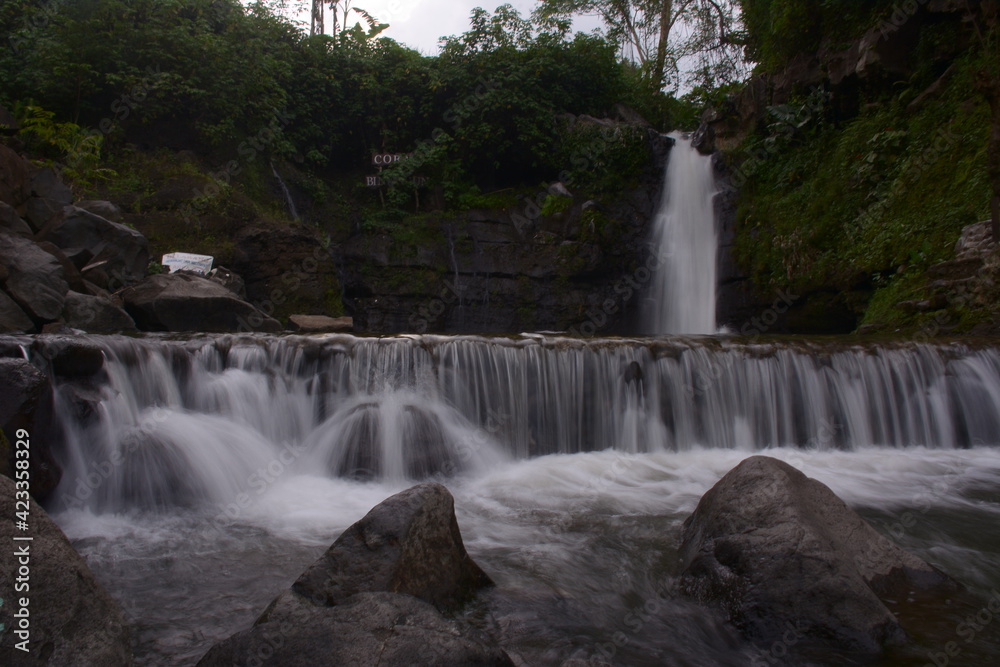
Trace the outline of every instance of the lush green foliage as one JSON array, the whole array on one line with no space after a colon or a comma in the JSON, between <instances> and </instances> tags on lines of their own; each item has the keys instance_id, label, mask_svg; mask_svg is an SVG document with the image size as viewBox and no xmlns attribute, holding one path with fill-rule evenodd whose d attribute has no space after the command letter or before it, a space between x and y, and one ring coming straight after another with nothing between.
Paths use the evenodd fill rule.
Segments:
<instances>
[{"instance_id":1,"label":"lush green foliage","mask_svg":"<svg viewBox=\"0 0 1000 667\"><path fill-rule=\"evenodd\" d=\"M782 67L793 57L804 52L814 52L825 37L835 41L855 39L864 29L872 26L896 4L903 4L890 0L740 0L743 22L746 29L746 54L749 60L759 63L768 71Z\"/></svg>"},{"instance_id":2,"label":"lush green foliage","mask_svg":"<svg viewBox=\"0 0 1000 667\"><path fill-rule=\"evenodd\" d=\"M84 186L92 184L95 179L107 178L116 175L113 171L101 166L101 154L104 138L99 132L87 132L74 123L56 123L54 113L33 105L22 105L14 108L21 129L19 135L28 141L39 154L61 162L67 175L77 183Z\"/></svg>"},{"instance_id":3,"label":"lush green foliage","mask_svg":"<svg viewBox=\"0 0 1000 667\"><path fill-rule=\"evenodd\" d=\"M810 101L771 110L774 121L767 132L745 143L736 159L746 177L741 212L744 231L738 240L741 259L761 286L787 286L803 290L820 289L876 291L868 321L884 316L887 305L911 297L913 289L927 282L924 273L928 266L949 257L962 226L987 217L989 185L986 168L989 110L973 91L973 61L968 57L957 62L955 73L939 98L915 111L907 107L929 82L918 74L905 86L866 108L858 117L838 127L825 123L823 110L789 116L792 110L812 108ZM863 313L868 304L859 302L858 309Z\"/></svg>"},{"instance_id":4,"label":"lush green foliage","mask_svg":"<svg viewBox=\"0 0 1000 667\"><path fill-rule=\"evenodd\" d=\"M242 167L261 156L291 158L316 173L371 170L371 153L421 153L421 176L435 177L456 195L477 185L484 190L554 179L571 165L562 161L558 119L564 114L606 116L619 101L635 104L665 122L672 120L661 96L644 91L630 68L618 61L614 44L589 34L569 38L562 30L543 30L506 4L492 14L476 9L468 33L448 39L439 57L428 57L377 35L385 26L370 18L369 27L310 37L260 3L245 7L236 0L88 0L42 3L16 0L2 4L0 26L15 47L0 54L0 103L28 103L54 113L53 122L72 122L113 150L125 143L195 149L219 165L235 157Z\"/></svg>"}]
</instances>

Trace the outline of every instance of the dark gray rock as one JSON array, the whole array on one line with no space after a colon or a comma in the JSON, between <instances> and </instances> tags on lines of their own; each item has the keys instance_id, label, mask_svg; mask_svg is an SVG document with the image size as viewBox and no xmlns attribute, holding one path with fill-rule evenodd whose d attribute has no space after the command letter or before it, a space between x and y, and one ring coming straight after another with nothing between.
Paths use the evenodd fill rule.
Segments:
<instances>
[{"instance_id":1,"label":"dark gray rock","mask_svg":"<svg viewBox=\"0 0 1000 667\"><path fill-rule=\"evenodd\" d=\"M136 230L74 206L65 206L59 215L49 221L36 237L40 241L50 241L60 248L73 251L66 254L75 256L81 249L88 251L83 257L92 265L102 262L101 269L108 281L100 286L115 291L125 285L141 280L145 275L149 261L148 242L144 236ZM88 281L94 279L87 273Z\"/></svg>"},{"instance_id":2,"label":"dark gray rock","mask_svg":"<svg viewBox=\"0 0 1000 667\"><path fill-rule=\"evenodd\" d=\"M17 502L15 483L6 477L0 477L0 511L6 519L0 523L0 536L5 546L0 557L0 587L5 601L0 608L0 621L6 629L0 636L0 663L11 666L44 665L62 666L107 665L133 665L129 633L121 607L97 581L81 556L76 552L60 529L34 501L29 502L29 531L17 531L16 536L31 536L33 541L15 542L14 520ZM28 549L27 566L30 571L30 591L22 594L29 599L30 642L27 653L17 649L19 621L14 615L20 607L18 600L21 595L14 592L15 576L23 562L15 553L24 548Z\"/></svg>"},{"instance_id":3,"label":"dark gray rock","mask_svg":"<svg viewBox=\"0 0 1000 667\"><path fill-rule=\"evenodd\" d=\"M63 317L67 326L85 331L89 333L107 333L136 330L135 322L124 310L105 298L69 291L66 296L65 307Z\"/></svg>"},{"instance_id":4,"label":"dark gray rock","mask_svg":"<svg viewBox=\"0 0 1000 667\"><path fill-rule=\"evenodd\" d=\"M283 604L251 629L236 634L212 648L198 663L199 667L226 667L267 663L286 667L431 665L460 667L473 666L513 666L506 653L475 630L443 617L432 605L407 595L379 592L357 594L337 607L317 609L294 594L283 597Z\"/></svg>"},{"instance_id":5,"label":"dark gray rock","mask_svg":"<svg viewBox=\"0 0 1000 667\"><path fill-rule=\"evenodd\" d=\"M360 592L385 591L410 594L445 609L457 606L474 596L480 588L492 585L491 580L468 555L464 547L454 511L453 497L445 487L436 483L424 483L390 497L345 531L322 557L302 574L292 587L295 592L319 604L335 605Z\"/></svg>"},{"instance_id":6,"label":"dark gray rock","mask_svg":"<svg viewBox=\"0 0 1000 667\"><path fill-rule=\"evenodd\" d=\"M198 664L203 667L258 664L263 661L284 665L356 665L360 666L393 665L513 665L508 656L490 639L465 624L444 617L440 609L458 606L491 581L467 555L456 522L451 494L440 484L427 483L415 486L380 503L361 520L346 530L328 551L266 609L251 628L215 645Z\"/></svg>"},{"instance_id":7,"label":"dark gray rock","mask_svg":"<svg viewBox=\"0 0 1000 667\"><path fill-rule=\"evenodd\" d=\"M210 279L222 285L228 289L241 299L247 299L245 282L241 276L234 272L223 266L217 266L211 270L207 276Z\"/></svg>"},{"instance_id":8,"label":"dark gray rock","mask_svg":"<svg viewBox=\"0 0 1000 667\"><path fill-rule=\"evenodd\" d=\"M30 417L42 396L49 388L49 381L44 373L25 359L15 358L0 358L0 410L0 425L5 432L20 428L28 428L31 424ZM17 416L25 416L25 421L14 423Z\"/></svg>"},{"instance_id":9,"label":"dark gray rock","mask_svg":"<svg viewBox=\"0 0 1000 667\"><path fill-rule=\"evenodd\" d=\"M27 204L26 218L35 230L40 230L57 214L61 212L64 207L70 205L73 200L73 195L70 189L62 180L58 173L53 168L42 168L33 174L30 181L30 188L31 196Z\"/></svg>"},{"instance_id":10,"label":"dark gray rock","mask_svg":"<svg viewBox=\"0 0 1000 667\"><path fill-rule=\"evenodd\" d=\"M34 324L28 315L4 292L0 290L0 333L21 333L30 331L34 328Z\"/></svg>"},{"instance_id":11,"label":"dark gray rock","mask_svg":"<svg viewBox=\"0 0 1000 667\"><path fill-rule=\"evenodd\" d=\"M254 331L274 332L282 330L280 323L257 310L253 305L237 298L231 291L219 284L206 278L184 273L152 275L137 285L127 288L123 293L126 311L140 329L148 331L182 331L227 332Z\"/></svg>"},{"instance_id":12,"label":"dark gray rock","mask_svg":"<svg viewBox=\"0 0 1000 667\"><path fill-rule=\"evenodd\" d=\"M77 291L85 291L86 289L84 280L76 266L62 250L50 242L46 241L40 241L35 244L42 250L56 258L63 270L63 275L70 289Z\"/></svg>"},{"instance_id":13,"label":"dark gray rock","mask_svg":"<svg viewBox=\"0 0 1000 667\"><path fill-rule=\"evenodd\" d=\"M14 208L0 200L0 230L3 230L11 234L25 238L33 238L34 232L25 221L21 219Z\"/></svg>"},{"instance_id":14,"label":"dark gray rock","mask_svg":"<svg viewBox=\"0 0 1000 667\"><path fill-rule=\"evenodd\" d=\"M38 322L52 321L59 317L64 307L65 295L69 288L64 276L64 270L56 258L40 249L34 242L0 232L0 265L7 266L8 274L5 285L6 291L28 315Z\"/></svg>"},{"instance_id":15,"label":"dark gray rock","mask_svg":"<svg viewBox=\"0 0 1000 667\"><path fill-rule=\"evenodd\" d=\"M52 388L49 378L35 366L23 358L0 358L0 428L11 441L19 429L25 429L32 437L29 460L32 495L39 500L46 499L61 481L62 471L52 452L52 448L58 444L62 434L54 414ZM16 451L12 448L2 452L0 459L0 475L12 477L16 468Z\"/></svg>"},{"instance_id":16,"label":"dark gray rock","mask_svg":"<svg viewBox=\"0 0 1000 667\"><path fill-rule=\"evenodd\" d=\"M42 357L47 359L53 373L58 376L69 378L89 378L99 373L104 368L104 354L101 348L96 345L86 342L86 338L74 336L44 336L37 337L33 344L33 349Z\"/></svg>"},{"instance_id":17,"label":"dark gray rock","mask_svg":"<svg viewBox=\"0 0 1000 667\"><path fill-rule=\"evenodd\" d=\"M681 589L698 599L718 604L746 637L762 646L772 645L793 628L804 644L827 647L829 651L875 654L887 645L904 641L907 635L882 599L904 599L915 590L957 586L938 570L889 541L854 512L827 487L785 463L769 457L754 456L743 461L704 495L693 515L684 523L681 556L684 566Z\"/></svg>"},{"instance_id":18,"label":"dark gray rock","mask_svg":"<svg viewBox=\"0 0 1000 667\"><path fill-rule=\"evenodd\" d=\"M102 200L83 200L75 203L76 207L97 215L107 220L117 223L121 223L124 217L123 213L119 207L111 202Z\"/></svg>"},{"instance_id":19,"label":"dark gray rock","mask_svg":"<svg viewBox=\"0 0 1000 667\"><path fill-rule=\"evenodd\" d=\"M322 315L308 315L296 314L289 316L290 327L297 331L305 333L328 333L349 332L353 331L353 321L351 317L342 317L334 318Z\"/></svg>"},{"instance_id":20,"label":"dark gray rock","mask_svg":"<svg viewBox=\"0 0 1000 667\"><path fill-rule=\"evenodd\" d=\"M29 196L29 175L27 167L28 162L6 145L0 143L0 201L4 202L23 214L23 208Z\"/></svg>"}]
</instances>

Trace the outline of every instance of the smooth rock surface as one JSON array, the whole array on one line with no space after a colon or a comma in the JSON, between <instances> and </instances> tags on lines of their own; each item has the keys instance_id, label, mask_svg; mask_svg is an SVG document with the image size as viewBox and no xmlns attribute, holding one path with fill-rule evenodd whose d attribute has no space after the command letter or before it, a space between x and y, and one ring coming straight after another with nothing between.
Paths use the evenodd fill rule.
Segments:
<instances>
[{"instance_id":1,"label":"smooth rock surface","mask_svg":"<svg viewBox=\"0 0 1000 667\"><path fill-rule=\"evenodd\" d=\"M107 333L136 330L135 322L126 312L105 298L69 291L66 296L64 315L64 319L67 326L85 331L89 333Z\"/></svg>"},{"instance_id":2,"label":"smooth rock surface","mask_svg":"<svg viewBox=\"0 0 1000 667\"><path fill-rule=\"evenodd\" d=\"M27 531L15 530L16 490L14 481L0 476L0 510L4 519L0 524L0 536L5 546L0 557L0 597L5 598L0 610L0 621L7 629L0 636L0 664L12 666L50 665L57 667L104 665L125 666L133 664L129 630L120 606L97 581L81 556L76 552L60 529L34 501L29 503ZM13 553L26 545L29 551L30 589L25 595L29 600L30 639L27 653L14 648L19 639L12 630L19 625L13 615L20 608L16 601L22 595L14 591L14 574L21 565L20 558ZM34 538L29 542L13 542L15 534Z\"/></svg>"},{"instance_id":3,"label":"smooth rock surface","mask_svg":"<svg viewBox=\"0 0 1000 667\"><path fill-rule=\"evenodd\" d=\"M265 662L287 666L324 666L467 665L510 666L512 661L494 641L466 624L446 618L440 609L458 606L491 581L466 553L457 525L451 493L439 483L424 483L395 495L373 508L365 517L346 530L320 559L304 572L291 588L275 598L250 629L242 631L215 645L198 664L202 667L258 664Z\"/></svg>"},{"instance_id":4,"label":"smooth rock surface","mask_svg":"<svg viewBox=\"0 0 1000 667\"><path fill-rule=\"evenodd\" d=\"M220 332L255 331L274 332L282 330L280 323L257 310L253 305L237 298L229 289L209 279L185 273L151 275L136 286L127 288L123 293L126 311L133 319L139 328L146 331L187 331Z\"/></svg>"},{"instance_id":5,"label":"smooth rock surface","mask_svg":"<svg viewBox=\"0 0 1000 667\"><path fill-rule=\"evenodd\" d=\"M14 208L23 214L25 205L30 193L28 184L29 178L26 161L13 150L0 142L0 200Z\"/></svg>"},{"instance_id":6,"label":"smooth rock surface","mask_svg":"<svg viewBox=\"0 0 1000 667\"><path fill-rule=\"evenodd\" d=\"M58 216L49 221L36 237L41 241L50 241L60 248L68 250L86 250L89 264L103 262L102 271L108 278L108 283L100 286L115 290L145 277L149 261L148 242L144 236L136 230L74 206L63 207ZM86 267L80 266L81 271Z\"/></svg>"},{"instance_id":7,"label":"smooth rock surface","mask_svg":"<svg viewBox=\"0 0 1000 667\"><path fill-rule=\"evenodd\" d=\"M289 316L289 321L294 330L306 333L344 333L353 331L353 319L350 317L340 317L336 318L320 315L305 315L298 314Z\"/></svg>"},{"instance_id":8,"label":"smooth rock surface","mask_svg":"<svg viewBox=\"0 0 1000 667\"><path fill-rule=\"evenodd\" d=\"M24 358L0 358L0 427L11 441L18 429L24 429L31 435L32 445L29 449L29 469L31 476L31 492L36 499L43 500L55 489L62 477L62 471L52 452L52 447L59 443L62 433L54 416L52 386L46 374ZM16 468L16 453L12 447L0 455L0 474L11 476Z\"/></svg>"},{"instance_id":9,"label":"smooth rock surface","mask_svg":"<svg viewBox=\"0 0 1000 667\"><path fill-rule=\"evenodd\" d=\"M6 293L0 290L0 333L20 333L27 332L34 328L34 324L31 319Z\"/></svg>"},{"instance_id":10,"label":"smooth rock surface","mask_svg":"<svg viewBox=\"0 0 1000 667\"><path fill-rule=\"evenodd\" d=\"M7 268L8 276L5 282L5 290L27 314L37 321L45 322L57 319L63 310L66 294L69 288L64 276L64 270L57 259L44 251L31 241L4 233L0 233L0 263Z\"/></svg>"},{"instance_id":11,"label":"smooth rock surface","mask_svg":"<svg viewBox=\"0 0 1000 667\"><path fill-rule=\"evenodd\" d=\"M0 201L0 230L4 230L11 234L25 238L29 238L33 237L34 233L26 222L20 218L15 209L3 201Z\"/></svg>"},{"instance_id":12,"label":"smooth rock surface","mask_svg":"<svg viewBox=\"0 0 1000 667\"><path fill-rule=\"evenodd\" d=\"M732 470L704 495L693 515L684 523L680 555L685 566L681 589L698 599L718 604L746 637L764 647L779 641L792 627L806 642L828 646L833 650L875 654L888 644L901 642L907 637L896 618L880 597L906 596L909 590L949 585L948 577L917 557L899 548L869 525L827 487L785 463L769 457L752 456Z\"/></svg>"},{"instance_id":13,"label":"smooth rock surface","mask_svg":"<svg viewBox=\"0 0 1000 667\"><path fill-rule=\"evenodd\" d=\"M360 592L385 591L411 594L444 609L459 605L474 595L476 591L493 583L466 552L455 516L453 498L445 487L436 483L423 483L392 496L371 510L366 516L346 530L320 559L306 570L292 586L294 591L318 604L335 605Z\"/></svg>"},{"instance_id":14,"label":"smooth rock surface","mask_svg":"<svg viewBox=\"0 0 1000 667\"><path fill-rule=\"evenodd\" d=\"M37 171L31 176L30 185L31 198L27 201L27 209L25 217L35 230L39 230L66 206L70 205L73 200L73 193L54 169L47 167Z\"/></svg>"},{"instance_id":15,"label":"smooth rock surface","mask_svg":"<svg viewBox=\"0 0 1000 667\"><path fill-rule=\"evenodd\" d=\"M82 209L99 216L107 220L117 223L121 223L123 219L123 213L119 207L111 202L103 200L84 200L74 203L76 207Z\"/></svg>"}]
</instances>

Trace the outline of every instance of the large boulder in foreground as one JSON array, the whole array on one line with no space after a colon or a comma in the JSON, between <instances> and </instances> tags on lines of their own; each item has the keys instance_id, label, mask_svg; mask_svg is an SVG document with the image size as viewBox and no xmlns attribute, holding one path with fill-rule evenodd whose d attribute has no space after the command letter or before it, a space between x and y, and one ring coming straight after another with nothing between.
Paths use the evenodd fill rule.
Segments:
<instances>
[{"instance_id":1,"label":"large boulder in foreground","mask_svg":"<svg viewBox=\"0 0 1000 667\"><path fill-rule=\"evenodd\" d=\"M118 604L96 580L83 559L74 549L60 529L34 501L30 501L26 531L16 530L14 519L18 510L15 482L0 476L0 510L4 519L0 524L0 538L4 545L0 557L0 596L5 600L0 609L0 621L6 629L0 635L0 664L14 666L131 665L133 661L129 633L122 610ZM30 636L27 653L15 647L22 639L17 635L22 623L14 616L20 611L20 597L28 598L28 629ZM29 592L15 592L15 578L23 564L28 569ZM32 541L14 541L13 537L32 537Z\"/></svg>"},{"instance_id":2,"label":"large boulder in foreground","mask_svg":"<svg viewBox=\"0 0 1000 667\"><path fill-rule=\"evenodd\" d=\"M317 603L332 606L360 592L385 591L411 594L444 609L460 605L475 594L478 589L493 583L469 556L465 549L454 512L453 497L445 487L436 483L424 483L397 494L384 501L344 532L321 558L306 570L293 585L293 591Z\"/></svg>"},{"instance_id":3,"label":"large boulder in foreground","mask_svg":"<svg viewBox=\"0 0 1000 667\"><path fill-rule=\"evenodd\" d=\"M298 579L291 589L278 596L250 629L238 633L213 647L198 664L203 667L257 664L268 659L275 664L311 666L476 665L505 667L513 664L507 655L495 642L473 628L445 616L441 610L456 607L492 582L466 553L457 524L451 494L440 484L426 483L408 489L382 502L340 536L331 548Z\"/></svg>"},{"instance_id":4,"label":"large boulder in foreground","mask_svg":"<svg viewBox=\"0 0 1000 667\"><path fill-rule=\"evenodd\" d=\"M126 311L140 329L147 331L247 332L252 331L275 332L283 329L280 323L262 313L251 304L239 299L230 290L216 282L196 275L185 273L151 275L136 286L127 288L123 293Z\"/></svg>"},{"instance_id":5,"label":"large boulder in foreground","mask_svg":"<svg viewBox=\"0 0 1000 667\"><path fill-rule=\"evenodd\" d=\"M745 636L762 647L794 637L793 642L821 650L875 654L887 645L905 641L907 636L883 599L906 599L914 590L957 586L947 576L917 557L896 546L867 523L827 487L784 462L765 456L752 456L733 469L703 496L693 515L684 523L681 550L683 564L682 589L697 598L719 604Z\"/></svg>"}]
</instances>

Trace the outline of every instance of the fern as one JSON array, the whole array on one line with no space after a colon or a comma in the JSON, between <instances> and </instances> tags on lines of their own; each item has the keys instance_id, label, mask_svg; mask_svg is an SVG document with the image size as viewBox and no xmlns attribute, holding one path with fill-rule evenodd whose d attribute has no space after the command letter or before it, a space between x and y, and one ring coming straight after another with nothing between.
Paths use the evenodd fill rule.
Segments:
<instances>
[{"instance_id":1,"label":"fern","mask_svg":"<svg viewBox=\"0 0 1000 667\"><path fill-rule=\"evenodd\" d=\"M21 130L19 134L29 141L33 141L45 148L51 148L56 150L62 163L62 172L72 180L86 186L90 185L94 179L108 179L117 175L114 171L99 166L105 136L97 131L86 131L75 123L58 123L55 119L55 113L33 104L28 103L16 109Z\"/></svg>"}]
</instances>

